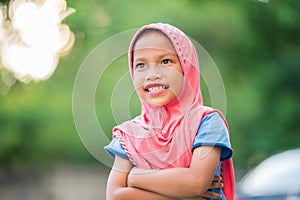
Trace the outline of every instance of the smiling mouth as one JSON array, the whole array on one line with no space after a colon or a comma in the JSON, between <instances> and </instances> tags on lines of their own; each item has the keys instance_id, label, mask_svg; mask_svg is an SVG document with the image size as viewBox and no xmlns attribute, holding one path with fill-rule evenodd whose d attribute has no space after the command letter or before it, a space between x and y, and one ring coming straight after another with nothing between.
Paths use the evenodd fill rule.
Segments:
<instances>
[{"instance_id":1,"label":"smiling mouth","mask_svg":"<svg viewBox=\"0 0 300 200\"><path fill-rule=\"evenodd\" d=\"M167 86L154 86L156 87L151 87L146 89L146 91L151 92L157 91L164 90L168 88Z\"/></svg>"}]
</instances>

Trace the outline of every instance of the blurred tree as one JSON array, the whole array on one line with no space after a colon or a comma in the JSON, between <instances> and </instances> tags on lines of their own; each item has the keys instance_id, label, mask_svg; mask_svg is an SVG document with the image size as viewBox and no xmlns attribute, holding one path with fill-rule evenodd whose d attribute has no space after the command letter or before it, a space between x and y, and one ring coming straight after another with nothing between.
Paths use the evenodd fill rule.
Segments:
<instances>
[{"instance_id":1,"label":"blurred tree","mask_svg":"<svg viewBox=\"0 0 300 200\"><path fill-rule=\"evenodd\" d=\"M9 0L0 0L0 3L7 4L11 1Z\"/></svg>"},{"instance_id":2,"label":"blurred tree","mask_svg":"<svg viewBox=\"0 0 300 200\"><path fill-rule=\"evenodd\" d=\"M291 148L299 147L300 131L299 119L300 115L300 84L299 80L300 74L300 36L300 5L297 0L275 1L264 3L257 1L202 1L186 0L164 1L154 0L149 2L113 0L109 1L88 1L71 0L67 5L78 10L75 14L66 19L76 37L76 42L71 52L61 60L58 69L50 80L41 83L25 85L20 83L15 85L6 96L0 96L0 165L21 165L64 162L89 162L94 160L83 147L76 132L72 116L72 92L74 79L82 61L95 46L111 36L126 30L133 29L152 22L167 22L177 26L202 45L215 61L222 75L226 89L227 99L227 117L229 122L233 147L235 151L234 159L237 169L241 169L241 173L253 166L269 155L278 151ZM101 80L96 96L96 110L99 122L109 138L111 134L111 129L115 124L110 108L111 104L110 100L114 84L127 70L126 55L111 65ZM139 105L134 96L130 108L133 114L139 113ZM205 100L209 105L209 95L203 84Z\"/></svg>"}]
</instances>

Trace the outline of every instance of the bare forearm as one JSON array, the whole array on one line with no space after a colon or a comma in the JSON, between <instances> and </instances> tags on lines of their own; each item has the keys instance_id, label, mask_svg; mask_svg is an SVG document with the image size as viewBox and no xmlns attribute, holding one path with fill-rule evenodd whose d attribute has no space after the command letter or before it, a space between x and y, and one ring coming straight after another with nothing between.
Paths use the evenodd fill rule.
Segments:
<instances>
[{"instance_id":1,"label":"bare forearm","mask_svg":"<svg viewBox=\"0 0 300 200\"><path fill-rule=\"evenodd\" d=\"M220 154L220 148L214 147L213 148L207 147L199 147L194 150L192 159L191 164L189 168L173 168L161 170L147 170L136 168L132 168L129 174L127 182L129 186L135 187L147 190L168 196L177 197L192 197L201 195L206 192L213 178L217 168L219 162ZM203 152L206 153L203 156Z\"/></svg>"},{"instance_id":2,"label":"bare forearm","mask_svg":"<svg viewBox=\"0 0 300 200\"><path fill-rule=\"evenodd\" d=\"M147 170L139 169L135 168L129 175L128 182L129 186L140 188L169 196L180 198L178 197L189 197L201 195L202 193L206 191L211 181L212 180L204 180L204 178L197 177L193 176L193 174L189 168L175 168L164 170L160 170L156 171L152 170Z\"/></svg>"},{"instance_id":3,"label":"bare forearm","mask_svg":"<svg viewBox=\"0 0 300 200\"><path fill-rule=\"evenodd\" d=\"M118 156L117 157L116 155L114 164L112 169L109 175L107 183L106 198L108 200L141 200L139 199L148 200L172 200L172 198L159 194L138 188L128 187L127 183L127 179L129 172L130 171L132 167L130 161L125 159Z\"/></svg>"},{"instance_id":4,"label":"bare forearm","mask_svg":"<svg viewBox=\"0 0 300 200\"><path fill-rule=\"evenodd\" d=\"M115 189L113 193L109 194L107 194L107 200L138 200L142 199L145 200L174 200L176 199L166 196L156 193L148 191L141 189L130 187L125 187L121 188Z\"/></svg>"}]
</instances>

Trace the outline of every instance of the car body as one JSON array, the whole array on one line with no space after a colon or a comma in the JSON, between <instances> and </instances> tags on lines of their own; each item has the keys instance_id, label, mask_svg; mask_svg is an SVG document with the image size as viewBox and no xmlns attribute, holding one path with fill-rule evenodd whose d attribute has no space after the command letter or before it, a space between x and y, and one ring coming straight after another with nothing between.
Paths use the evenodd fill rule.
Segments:
<instances>
[{"instance_id":1,"label":"car body","mask_svg":"<svg viewBox=\"0 0 300 200\"><path fill-rule=\"evenodd\" d=\"M247 173L241 180L237 185L236 200L300 200L300 148L289 150L274 155L270 157L265 160L252 170Z\"/></svg>"}]
</instances>

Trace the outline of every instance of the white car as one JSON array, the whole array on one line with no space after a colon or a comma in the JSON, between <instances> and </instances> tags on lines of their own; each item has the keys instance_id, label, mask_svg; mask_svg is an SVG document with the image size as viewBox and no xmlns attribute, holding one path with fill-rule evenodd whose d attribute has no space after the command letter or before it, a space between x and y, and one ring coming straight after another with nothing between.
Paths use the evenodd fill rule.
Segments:
<instances>
[{"instance_id":1,"label":"white car","mask_svg":"<svg viewBox=\"0 0 300 200\"><path fill-rule=\"evenodd\" d=\"M297 149L289 150L272 156L268 158L261 163L256 167L245 175L242 179L237 185L236 200L248 200L252 199L259 200L300 200L300 148Z\"/></svg>"}]
</instances>

